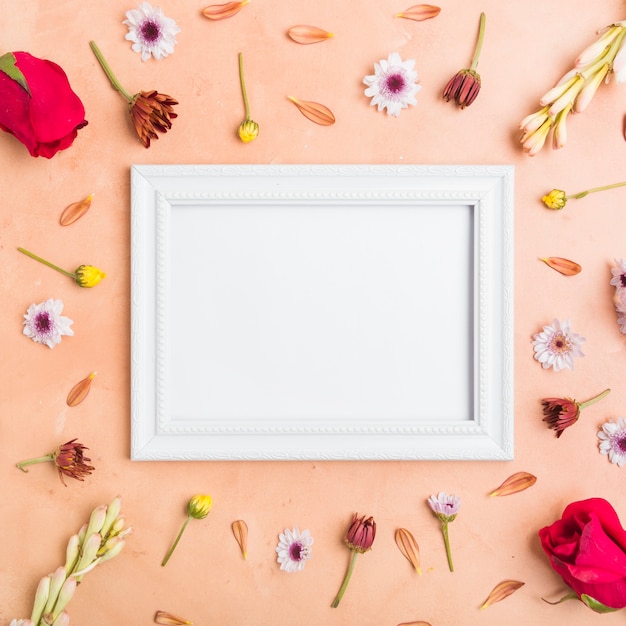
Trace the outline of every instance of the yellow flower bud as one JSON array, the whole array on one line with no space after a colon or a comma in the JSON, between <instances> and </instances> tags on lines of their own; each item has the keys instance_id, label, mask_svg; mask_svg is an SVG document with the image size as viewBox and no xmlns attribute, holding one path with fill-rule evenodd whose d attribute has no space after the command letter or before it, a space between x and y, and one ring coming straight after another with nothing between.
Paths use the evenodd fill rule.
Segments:
<instances>
[{"instance_id":1,"label":"yellow flower bud","mask_svg":"<svg viewBox=\"0 0 626 626\"><path fill-rule=\"evenodd\" d=\"M203 519L207 517L212 507L212 499L210 495L196 495L188 502L187 509L189 515L195 519Z\"/></svg>"},{"instance_id":2,"label":"yellow flower bud","mask_svg":"<svg viewBox=\"0 0 626 626\"><path fill-rule=\"evenodd\" d=\"M254 140L258 136L259 132L259 124L250 119L245 119L241 124L238 129L238 133L240 138L244 143L248 143Z\"/></svg>"},{"instance_id":3,"label":"yellow flower bud","mask_svg":"<svg viewBox=\"0 0 626 626\"><path fill-rule=\"evenodd\" d=\"M546 195L542 197L542 201L549 209L558 210L562 209L565 205L567 201L567 197L565 191L554 189Z\"/></svg>"},{"instance_id":4,"label":"yellow flower bud","mask_svg":"<svg viewBox=\"0 0 626 626\"><path fill-rule=\"evenodd\" d=\"M80 265L75 272L75 281L80 287L89 288L93 287L100 283L100 281L106 277L105 273L96 267L89 265Z\"/></svg>"}]
</instances>

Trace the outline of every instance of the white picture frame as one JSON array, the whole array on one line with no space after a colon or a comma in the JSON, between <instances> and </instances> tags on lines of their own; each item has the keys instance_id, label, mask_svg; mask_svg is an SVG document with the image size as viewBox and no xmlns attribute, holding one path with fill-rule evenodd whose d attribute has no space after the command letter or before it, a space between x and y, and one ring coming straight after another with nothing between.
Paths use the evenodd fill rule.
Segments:
<instances>
[{"instance_id":1,"label":"white picture frame","mask_svg":"<svg viewBox=\"0 0 626 626\"><path fill-rule=\"evenodd\" d=\"M133 165L131 171L131 456L132 460L506 460L513 459L513 211L514 169L509 165Z\"/></svg>"}]
</instances>

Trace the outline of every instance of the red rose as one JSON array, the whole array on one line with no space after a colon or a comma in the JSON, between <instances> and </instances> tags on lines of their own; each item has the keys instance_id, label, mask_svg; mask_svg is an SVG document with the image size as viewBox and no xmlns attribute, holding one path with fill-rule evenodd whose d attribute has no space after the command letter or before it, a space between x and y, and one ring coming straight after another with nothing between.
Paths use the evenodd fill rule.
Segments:
<instances>
[{"instance_id":1,"label":"red rose","mask_svg":"<svg viewBox=\"0 0 626 626\"><path fill-rule=\"evenodd\" d=\"M0 57L0 129L12 134L26 146L32 156L42 156L50 158L58 151L70 147L77 135L77 131L86 125L84 106L78 97L72 90L65 73L56 63L40 59L24 52L6 53Z\"/></svg>"},{"instance_id":2,"label":"red rose","mask_svg":"<svg viewBox=\"0 0 626 626\"><path fill-rule=\"evenodd\" d=\"M606 500L598 497L569 504L565 509L561 519L538 531L542 546L549 558L553 568L574 591L579 597L585 595L608 607L616 609L626 607L626 532L622 527L616 512Z\"/></svg>"}]
</instances>

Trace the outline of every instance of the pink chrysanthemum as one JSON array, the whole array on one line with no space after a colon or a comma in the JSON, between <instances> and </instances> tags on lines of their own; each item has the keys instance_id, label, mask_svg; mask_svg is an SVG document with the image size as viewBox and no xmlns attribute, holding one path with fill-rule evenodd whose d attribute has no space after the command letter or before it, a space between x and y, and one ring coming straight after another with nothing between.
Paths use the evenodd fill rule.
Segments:
<instances>
[{"instance_id":1,"label":"pink chrysanthemum","mask_svg":"<svg viewBox=\"0 0 626 626\"><path fill-rule=\"evenodd\" d=\"M621 467L626 464L626 422L623 417L619 417L616 422L609 421L602 425L601 429L597 434L599 441L599 448L601 453L607 455L611 463L616 464Z\"/></svg>"},{"instance_id":2,"label":"pink chrysanthemum","mask_svg":"<svg viewBox=\"0 0 626 626\"><path fill-rule=\"evenodd\" d=\"M175 35L181 31L175 20L164 16L160 8L151 6L147 1L138 5L137 9L126 11L126 19L122 22L128 26L129 31L125 38L133 42L132 49L136 52L140 52L142 56L142 61L146 61L152 56L157 60L166 57L174 52L174 47L177 43Z\"/></svg>"},{"instance_id":3,"label":"pink chrysanthemum","mask_svg":"<svg viewBox=\"0 0 626 626\"><path fill-rule=\"evenodd\" d=\"M37 343L46 344L50 349L60 342L63 335L71 336L75 334L70 327L73 322L70 318L62 316L63 304L62 300L56 300L51 298L41 303L30 305L25 315L23 334L29 337Z\"/></svg>"},{"instance_id":4,"label":"pink chrysanthemum","mask_svg":"<svg viewBox=\"0 0 626 626\"><path fill-rule=\"evenodd\" d=\"M571 331L569 319L561 323L555 318L552 325L543 326L543 332L533 335L534 358L541 363L544 370L553 367L556 372L566 368L574 370L574 357L585 356L580 347L586 338Z\"/></svg>"},{"instance_id":5,"label":"pink chrysanthemum","mask_svg":"<svg viewBox=\"0 0 626 626\"><path fill-rule=\"evenodd\" d=\"M307 560L311 558L311 547L314 542L309 530L305 530L301 532L296 526L293 530L286 529L279 536L279 542L276 548L277 555L277 560L280 565L280 569L289 573L303 570Z\"/></svg>"}]
</instances>

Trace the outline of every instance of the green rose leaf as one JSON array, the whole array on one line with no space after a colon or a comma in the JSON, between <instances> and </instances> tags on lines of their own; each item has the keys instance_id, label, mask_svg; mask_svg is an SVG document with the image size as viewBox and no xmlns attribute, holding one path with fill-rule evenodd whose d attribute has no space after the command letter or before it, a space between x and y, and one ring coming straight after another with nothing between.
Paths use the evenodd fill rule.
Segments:
<instances>
[{"instance_id":1,"label":"green rose leaf","mask_svg":"<svg viewBox=\"0 0 626 626\"><path fill-rule=\"evenodd\" d=\"M16 65L16 58L14 54L9 52L1 56L0 57L0 71L4 72L8 77L17 82L31 95L25 76L23 74Z\"/></svg>"},{"instance_id":2,"label":"green rose leaf","mask_svg":"<svg viewBox=\"0 0 626 626\"><path fill-rule=\"evenodd\" d=\"M617 610L617 609L607 606L601 603L590 596L586 594L581 594L580 598L586 605L594 611L598 613L604 613L613 612Z\"/></svg>"}]
</instances>

